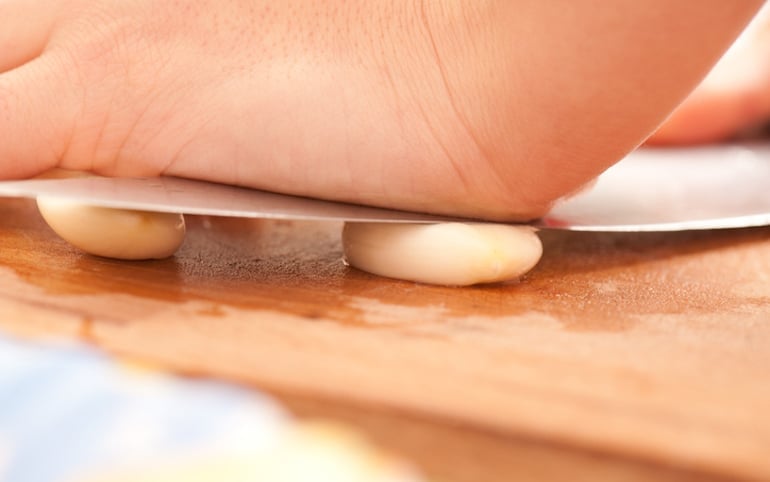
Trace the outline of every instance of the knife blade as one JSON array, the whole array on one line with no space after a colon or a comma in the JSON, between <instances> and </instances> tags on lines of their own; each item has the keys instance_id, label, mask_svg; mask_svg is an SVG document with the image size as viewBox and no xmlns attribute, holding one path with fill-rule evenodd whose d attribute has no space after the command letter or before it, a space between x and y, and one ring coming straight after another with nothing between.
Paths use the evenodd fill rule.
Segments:
<instances>
[{"instance_id":1,"label":"knife blade","mask_svg":"<svg viewBox=\"0 0 770 482\"><path fill-rule=\"evenodd\" d=\"M623 160L603 173L591 189L556 205L550 213L536 224L545 227L585 231L671 231L739 228L770 225L770 143L745 143L698 147L664 148L643 148L632 153Z\"/></svg>"},{"instance_id":2,"label":"knife blade","mask_svg":"<svg viewBox=\"0 0 770 482\"><path fill-rule=\"evenodd\" d=\"M229 185L174 177L132 178L79 177L58 179L40 179L0 182L0 197L20 197L35 198L41 196L56 197L90 205L114 208L215 216L295 220L336 221L432 223L439 222L468 221L462 218L395 210L288 195Z\"/></svg>"},{"instance_id":3,"label":"knife blade","mask_svg":"<svg viewBox=\"0 0 770 482\"><path fill-rule=\"evenodd\" d=\"M736 144L711 147L637 150L601 175L591 189L558 203L547 216L529 224L538 228L587 231L673 231L693 229L712 229L770 225L770 144ZM89 177L62 179L42 179L0 182L0 197L24 197L53 196L98 206L138 210L231 217L366 222L402 222L423 223L469 221L464 218L401 211L307 198L201 181L170 177L144 178L118 178Z\"/></svg>"}]
</instances>

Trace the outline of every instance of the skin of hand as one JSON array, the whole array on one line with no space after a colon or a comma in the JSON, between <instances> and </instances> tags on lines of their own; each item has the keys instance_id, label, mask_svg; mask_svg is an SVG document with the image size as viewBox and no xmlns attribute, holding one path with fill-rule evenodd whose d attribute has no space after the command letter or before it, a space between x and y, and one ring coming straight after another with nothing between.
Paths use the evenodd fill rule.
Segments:
<instances>
[{"instance_id":1,"label":"skin of hand","mask_svg":"<svg viewBox=\"0 0 770 482\"><path fill-rule=\"evenodd\" d=\"M397 208L502 220L528 219L544 213L555 199L574 191L641 143L695 86L759 8L761 1L685 0L579 0L544 2L537 0L379 0L359 1L327 0L168 0L0 0L0 178L27 177L56 166L114 176L176 175L309 196Z\"/></svg>"},{"instance_id":2,"label":"skin of hand","mask_svg":"<svg viewBox=\"0 0 770 482\"><path fill-rule=\"evenodd\" d=\"M704 80L648 141L650 145L694 144L723 141L759 126L770 118L770 6L765 6L746 30Z\"/></svg>"}]
</instances>

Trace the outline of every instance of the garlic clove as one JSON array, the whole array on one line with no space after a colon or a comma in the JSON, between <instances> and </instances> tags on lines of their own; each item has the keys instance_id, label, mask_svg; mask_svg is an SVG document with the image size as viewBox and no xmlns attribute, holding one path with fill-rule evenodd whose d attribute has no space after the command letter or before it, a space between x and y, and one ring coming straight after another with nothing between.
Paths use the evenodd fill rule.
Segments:
<instances>
[{"instance_id":1,"label":"garlic clove","mask_svg":"<svg viewBox=\"0 0 770 482\"><path fill-rule=\"evenodd\" d=\"M469 223L412 224L402 223L345 223L342 237L346 260L351 266L377 275L432 284L462 286L506 281L518 278L536 265L542 254L542 246L535 229L527 226L514 226L498 224Z\"/></svg>"},{"instance_id":2,"label":"garlic clove","mask_svg":"<svg viewBox=\"0 0 770 482\"><path fill-rule=\"evenodd\" d=\"M66 199L51 197L38 197L37 202L38 208L46 223L62 238L79 249L91 254L105 257L128 260L161 259L173 255L183 242L185 235L185 222L182 214L149 212L93 206Z\"/></svg>"}]
</instances>

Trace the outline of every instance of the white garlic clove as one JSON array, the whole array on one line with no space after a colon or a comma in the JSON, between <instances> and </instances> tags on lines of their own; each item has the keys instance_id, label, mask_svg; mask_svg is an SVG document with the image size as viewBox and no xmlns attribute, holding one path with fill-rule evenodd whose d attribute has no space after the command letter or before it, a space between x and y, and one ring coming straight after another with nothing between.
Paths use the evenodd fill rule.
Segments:
<instances>
[{"instance_id":1,"label":"white garlic clove","mask_svg":"<svg viewBox=\"0 0 770 482\"><path fill-rule=\"evenodd\" d=\"M484 283L501 282L518 278L534 267L542 256L542 245L534 227L476 223L409 224L395 223L346 223L342 235L343 245L346 261L353 267L382 276L431 284L463 286Z\"/></svg>"},{"instance_id":2,"label":"white garlic clove","mask_svg":"<svg viewBox=\"0 0 770 482\"><path fill-rule=\"evenodd\" d=\"M51 197L38 197L37 203L40 213L49 226L62 238L79 249L91 254L111 258L130 260L161 259L173 255L183 242L185 235L185 222L182 214L149 212L93 206L66 199Z\"/></svg>"}]
</instances>

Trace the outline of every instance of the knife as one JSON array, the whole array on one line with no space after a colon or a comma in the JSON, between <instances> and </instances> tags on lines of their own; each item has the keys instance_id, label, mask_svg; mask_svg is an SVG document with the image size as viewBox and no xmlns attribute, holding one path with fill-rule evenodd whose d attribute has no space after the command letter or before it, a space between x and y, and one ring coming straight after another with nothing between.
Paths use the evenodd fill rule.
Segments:
<instances>
[{"instance_id":1,"label":"knife","mask_svg":"<svg viewBox=\"0 0 770 482\"><path fill-rule=\"evenodd\" d=\"M584 231L673 231L695 229L712 229L770 225L770 144L750 143L693 148L641 149L634 152L600 176L593 187L575 196L557 203L547 216L528 224L539 228ZM394 210L300 197L214 183L171 177L143 178L88 178L44 179L0 182L0 197L24 197L53 196L97 206L150 211L233 217L332 221L433 223L470 220L462 218Z\"/></svg>"}]
</instances>

